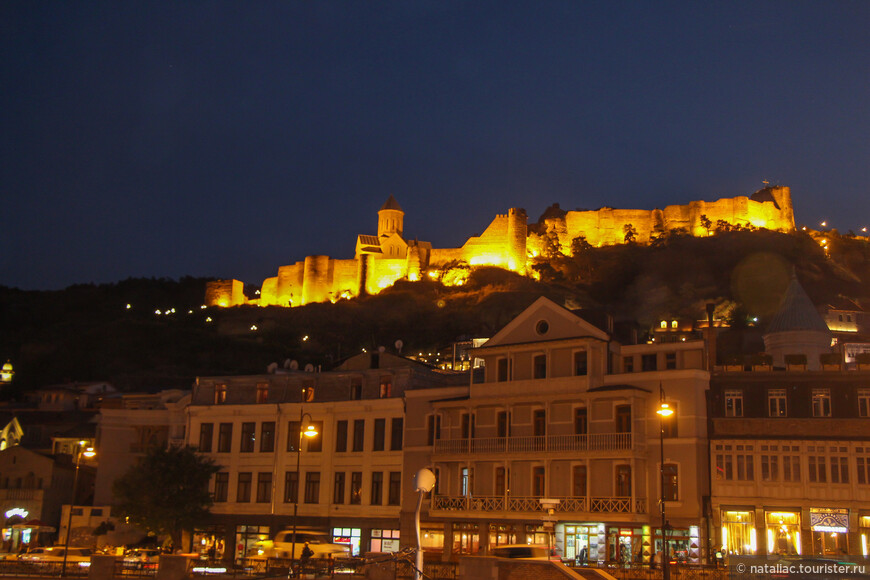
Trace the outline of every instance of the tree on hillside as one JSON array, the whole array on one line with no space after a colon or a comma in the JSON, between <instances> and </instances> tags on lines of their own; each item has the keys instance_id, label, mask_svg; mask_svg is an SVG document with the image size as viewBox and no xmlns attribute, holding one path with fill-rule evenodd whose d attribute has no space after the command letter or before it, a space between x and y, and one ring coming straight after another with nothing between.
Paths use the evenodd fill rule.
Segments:
<instances>
[{"instance_id":1,"label":"tree on hillside","mask_svg":"<svg viewBox=\"0 0 870 580\"><path fill-rule=\"evenodd\" d=\"M633 225L629 223L624 225L623 229L624 237L624 242L627 244L632 244L636 241L637 233L637 229Z\"/></svg>"},{"instance_id":2,"label":"tree on hillside","mask_svg":"<svg viewBox=\"0 0 870 580\"><path fill-rule=\"evenodd\" d=\"M213 500L209 492L209 480L218 470L213 461L198 454L190 447L173 447L166 449L154 446L140 461L114 482L113 489L116 500L114 510L117 515L129 518L130 523L159 535L170 535L174 547L181 547L182 530L193 530L195 526L203 524L208 517Z\"/></svg>"}]
</instances>

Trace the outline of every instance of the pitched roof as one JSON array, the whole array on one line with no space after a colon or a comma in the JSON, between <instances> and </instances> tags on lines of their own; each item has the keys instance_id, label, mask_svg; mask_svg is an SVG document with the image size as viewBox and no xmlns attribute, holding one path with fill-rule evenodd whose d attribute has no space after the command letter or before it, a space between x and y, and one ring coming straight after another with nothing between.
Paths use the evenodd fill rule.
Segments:
<instances>
[{"instance_id":1,"label":"pitched roof","mask_svg":"<svg viewBox=\"0 0 870 580\"><path fill-rule=\"evenodd\" d=\"M386 202L382 206L379 211L386 210L394 210L403 211L401 207L400 207L398 203L392 195L390 195Z\"/></svg>"},{"instance_id":2,"label":"pitched roof","mask_svg":"<svg viewBox=\"0 0 870 580\"><path fill-rule=\"evenodd\" d=\"M774 316L767 330L768 334L778 332L805 330L823 332L830 332L826 324L813 303L795 277L793 277L785 294L779 310Z\"/></svg>"}]
</instances>

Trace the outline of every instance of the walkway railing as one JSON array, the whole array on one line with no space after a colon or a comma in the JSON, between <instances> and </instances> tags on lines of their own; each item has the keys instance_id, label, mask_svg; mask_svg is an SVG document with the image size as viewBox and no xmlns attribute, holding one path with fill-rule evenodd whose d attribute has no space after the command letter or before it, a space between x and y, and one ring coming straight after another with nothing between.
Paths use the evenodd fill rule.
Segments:
<instances>
[{"instance_id":1,"label":"walkway railing","mask_svg":"<svg viewBox=\"0 0 870 580\"><path fill-rule=\"evenodd\" d=\"M438 495L433 497L431 510L461 510L487 512L539 512L543 509L539 497L467 496L448 496ZM581 512L596 513L646 513L646 498L616 497L556 497L560 501L554 508L556 512L571 513Z\"/></svg>"}]
</instances>

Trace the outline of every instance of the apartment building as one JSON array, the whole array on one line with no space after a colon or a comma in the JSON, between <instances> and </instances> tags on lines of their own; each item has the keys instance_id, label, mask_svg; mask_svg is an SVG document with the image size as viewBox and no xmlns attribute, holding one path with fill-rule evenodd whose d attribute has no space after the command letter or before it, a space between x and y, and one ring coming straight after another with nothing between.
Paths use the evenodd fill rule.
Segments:
<instances>
[{"instance_id":1,"label":"apartment building","mask_svg":"<svg viewBox=\"0 0 870 580\"><path fill-rule=\"evenodd\" d=\"M214 500L212 526L194 533L194 546L212 546L226 559L240 559L250 554L259 541L275 537L276 532L293 527L294 517L297 526L328 534L333 542L348 544L354 554L398 550L400 540L407 545L414 539L400 537L403 495L413 495L413 474L402 473L405 423L404 393L413 388L431 388L468 383L467 374L438 371L427 365L382 352L356 355L334 370L326 372L309 372L287 369L264 375L229 377L199 377L189 407L189 442L221 467L211 483ZM318 434L312 438L299 435L311 425Z\"/></svg>"},{"instance_id":2,"label":"apartment building","mask_svg":"<svg viewBox=\"0 0 870 580\"><path fill-rule=\"evenodd\" d=\"M797 280L793 280L764 338L767 351L775 356L759 358L756 364L717 367L713 373L709 397L712 511L714 544L725 554L795 554L810 555L867 554L870 541L870 371L854 364L844 365L841 355L831 356L831 333Z\"/></svg>"},{"instance_id":3,"label":"apartment building","mask_svg":"<svg viewBox=\"0 0 870 580\"><path fill-rule=\"evenodd\" d=\"M451 557L456 554L485 553L494 546L520 542L551 543L562 557L580 562L649 562L662 547L660 498L665 500L669 545L674 556L690 563L706 562L707 524L702 503L708 487L705 393L709 383L703 340L689 339L667 344L620 344L610 328L600 328L542 296L472 354L485 361L485 372L465 390L407 392L406 469L413 472L429 457L428 465L436 473L437 483L422 524L424 548ZM657 413L662 395L676 413L663 423Z\"/></svg>"}]
</instances>

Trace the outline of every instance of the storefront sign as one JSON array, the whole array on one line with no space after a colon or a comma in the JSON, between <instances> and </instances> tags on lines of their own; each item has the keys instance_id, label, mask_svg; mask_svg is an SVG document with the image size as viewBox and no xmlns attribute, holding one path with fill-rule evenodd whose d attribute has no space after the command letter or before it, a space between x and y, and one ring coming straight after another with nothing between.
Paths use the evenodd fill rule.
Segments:
<instances>
[{"instance_id":1,"label":"storefront sign","mask_svg":"<svg viewBox=\"0 0 870 580\"><path fill-rule=\"evenodd\" d=\"M842 509L830 509L826 510L811 508L810 518L811 520L811 530L819 532L828 532L847 533L849 523L848 510Z\"/></svg>"},{"instance_id":2,"label":"storefront sign","mask_svg":"<svg viewBox=\"0 0 870 580\"><path fill-rule=\"evenodd\" d=\"M7 519L16 516L26 519L29 514L28 510L21 508L13 508L5 512L5 516Z\"/></svg>"}]
</instances>

